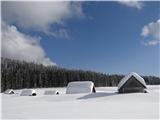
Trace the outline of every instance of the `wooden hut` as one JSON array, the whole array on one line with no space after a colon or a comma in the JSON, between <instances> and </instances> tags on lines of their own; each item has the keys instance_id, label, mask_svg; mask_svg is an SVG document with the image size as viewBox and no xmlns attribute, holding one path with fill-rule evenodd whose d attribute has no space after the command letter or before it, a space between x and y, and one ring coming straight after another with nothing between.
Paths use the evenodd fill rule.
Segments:
<instances>
[{"instance_id":1,"label":"wooden hut","mask_svg":"<svg viewBox=\"0 0 160 120\"><path fill-rule=\"evenodd\" d=\"M46 90L44 93L44 95L59 95L59 91L57 90Z\"/></svg>"},{"instance_id":2,"label":"wooden hut","mask_svg":"<svg viewBox=\"0 0 160 120\"><path fill-rule=\"evenodd\" d=\"M3 93L8 94L14 94L16 93L12 90L14 89L8 89Z\"/></svg>"},{"instance_id":3,"label":"wooden hut","mask_svg":"<svg viewBox=\"0 0 160 120\"><path fill-rule=\"evenodd\" d=\"M95 87L93 82L89 81L76 81L74 82L70 82L67 87L66 94L70 94L83 93L95 93L96 92Z\"/></svg>"},{"instance_id":4,"label":"wooden hut","mask_svg":"<svg viewBox=\"0 0 160 120\"><path fill-rule=\"evenodd\" d=\"M20 95L21 96L36 96L37 94L37 92L33 89L26 89L22 90L22 91Z\"/></svg>"},{"instance_id":5,"label":"wooden hut","mask_svg":"<svg viewBox=\"0 0 160 120\"><path fill-rule=\"evenodd\" d=\"M143 78L136 73L134 72L131 73L127 75L122 79L118 85L118 92L121 93L126 93L141 92L146 92L145 88L146 90L146 87L147 89L146 84Z\"/></svg>"}]
</instances>

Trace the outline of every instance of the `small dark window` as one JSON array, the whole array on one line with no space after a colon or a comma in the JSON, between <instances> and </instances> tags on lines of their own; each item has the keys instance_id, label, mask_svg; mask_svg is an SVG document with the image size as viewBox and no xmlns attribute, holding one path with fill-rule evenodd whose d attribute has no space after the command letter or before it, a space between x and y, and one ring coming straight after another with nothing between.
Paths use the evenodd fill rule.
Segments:
<instances>
[{"instance_id":1,"label":"small dark window","mask_svg":"<svg viewBox=\"0 0 160 120\"><path fill-rule=\"evenodd\" d=\"M32 96L36 96L36 93L33 93Z\"/></svg>"}]
</instances>

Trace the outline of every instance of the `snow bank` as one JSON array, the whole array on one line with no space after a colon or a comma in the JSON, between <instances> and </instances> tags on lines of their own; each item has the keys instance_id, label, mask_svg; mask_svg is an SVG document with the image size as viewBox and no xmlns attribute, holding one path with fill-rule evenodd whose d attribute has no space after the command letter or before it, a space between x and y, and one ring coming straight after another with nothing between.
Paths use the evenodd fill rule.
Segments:
<instances>
[{"instance_id":1,"label":"snow bank","mask_svg":"<svg viewBox=\"0 0 160 120\"><path fill-rule=\"evenodd\" d=\"M70 82L67 87L66 94L70 94L83 93L90 93L95 92L94 83L90 81L81 81L77 82L78 81L74 82Z\"/></svg>"},{"instance_id":2,"label":"snow bank","mask_svg":"<svg viewBox=\"0 0 160 120\"><path fill-rule=\"evenodd\" d=\"M20 95L21 96L36 96L37 94L35 90L31 89L26 89L22 90L22 91Z\"/></svg>"},{"instance_id":3,"label":"snow bank","mask_svg":"<svg viewBox=\"0 0 160 120\"><path fill-rule=\"evenodd\" d=\"M120 89L127 81L130 77L134 76L139 82L145 86L146 86L146 84L143 78L136 73L134 72L132 72L130 73L123 78L118 85L118 89Z\"/></svg>"}]
</instances>

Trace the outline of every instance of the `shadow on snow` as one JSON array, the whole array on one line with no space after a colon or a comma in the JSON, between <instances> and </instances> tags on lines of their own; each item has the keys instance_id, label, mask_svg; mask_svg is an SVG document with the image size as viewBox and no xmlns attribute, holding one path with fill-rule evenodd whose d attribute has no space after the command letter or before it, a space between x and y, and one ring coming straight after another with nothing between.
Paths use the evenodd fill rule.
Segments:
<instances>
[{"instance_id":1,"label":"shadow on snow","mask_svg":"<svg viewBox=\"0 0 160 120\"><path fill-rule=\"evenodd\" d=\"M83 99L90 99L94 98L103 97L110 96L117 95L117 92L113 93L99 92L100 93L95 93L89 94L79 98L77 98L82 100Z\"/></svg>"}]
</instances>

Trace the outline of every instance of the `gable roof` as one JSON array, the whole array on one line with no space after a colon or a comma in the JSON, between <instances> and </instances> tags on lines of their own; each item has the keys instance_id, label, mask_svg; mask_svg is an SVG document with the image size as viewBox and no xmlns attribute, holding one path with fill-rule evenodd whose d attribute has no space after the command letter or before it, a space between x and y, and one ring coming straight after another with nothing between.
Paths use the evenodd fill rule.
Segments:
<instances>
[{"instance_id":1,"label":"gable roof","mask_svg":"<svg viewBox=\"0 0 160 120\"><path fill-rule=\"evenodd\" d=\"M77 81L75 82L70 82L67 87L66 94L70 94L81 93L91 93L93 89L94 85L94 83L90 81Z\"/></svg>"},{"instance_id":2,"label":"gable roof","mask_svg":"<svg viewBox=\"0 0 160 120\"><path fill-rule=\"evenodd\" d=\"M144 86L146 86L146 84L143 78L136 73L134 72L132 72L130 73L123 78L122 79L118 85L118 89L120 89L129 79L130 78L133 76L134 77Z\"/></svg>"},{"instance_id":3,"label":"gable roof","mask_svg":"<svg viewBox=\"0 0 160 120\"><path fill-rule=\"evenodd\" d=\"M8 94L14 94L14 93L13 89L8 89L3 93Z\"/></svg>"}]
</instances>

